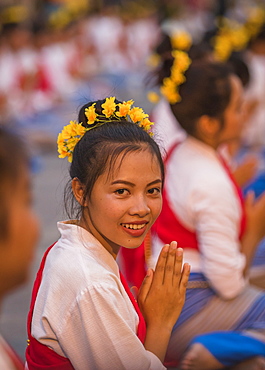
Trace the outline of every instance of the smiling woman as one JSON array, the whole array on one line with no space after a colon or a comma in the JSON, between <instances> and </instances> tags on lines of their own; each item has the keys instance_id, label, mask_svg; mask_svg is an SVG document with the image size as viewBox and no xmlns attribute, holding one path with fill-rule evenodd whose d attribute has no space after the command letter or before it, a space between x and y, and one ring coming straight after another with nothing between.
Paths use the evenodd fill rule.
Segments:
<instances>
[{"instance_id":1,"label":"smiling woman","mask_svg":"<svg viewBox=\"0 0 265 370\"><path fill-rule=\"evenodd\" d=\"M62 237L46 252L34 287L28 323L29 343L26 355L29 370L50 368L83 370L88 369L165 369L163 362L171 331L185 301L185 294L189 273L189 264L182 266L183 254L174 241L169 245L165 245L158 260L156 269L148 272L138 296L138 306L118 268L116 257L121 247L131 249L139 247L160 213L162 202L161 192L164 179L164 169L159 148L150 134L151 122L141 108L132 107L133 101L120 103L113 97L90 103L82 107L79 114L79 122L72 122L64 128L58 139L60 157L67 157L71 161L70 178L65 194L66 207L70 220L57 223Z\"/></svg>"}]
</instances>

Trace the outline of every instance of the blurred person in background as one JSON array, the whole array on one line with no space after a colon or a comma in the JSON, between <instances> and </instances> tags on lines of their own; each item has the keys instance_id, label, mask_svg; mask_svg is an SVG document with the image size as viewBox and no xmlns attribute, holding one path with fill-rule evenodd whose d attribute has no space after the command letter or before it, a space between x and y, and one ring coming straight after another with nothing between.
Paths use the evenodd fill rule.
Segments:
<instances>
[{"instance_id":1,"label":"blurred person in background","mask_svg":"<svg viewBox=\"0 0 265 370\"><path fill-rule=\"evenodd\" d=\"M16 135L0 125L0 172L1 176L0 191L0 298L1 304L5 297L9 292L23 283L28 279L30 264L33 258L35 248L37 241L39 228L37 219L32 209L32 201L29 158L25 147L25 143ZM0 368L4 370L22 370L24 367L20 359L1 335L0 338Z\"/></svg>"}]
</instances>

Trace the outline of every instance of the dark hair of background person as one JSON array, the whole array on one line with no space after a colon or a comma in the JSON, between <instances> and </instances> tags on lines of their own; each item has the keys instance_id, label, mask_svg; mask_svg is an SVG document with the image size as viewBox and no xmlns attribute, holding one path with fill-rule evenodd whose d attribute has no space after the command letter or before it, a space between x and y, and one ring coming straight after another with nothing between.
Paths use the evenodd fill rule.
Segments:
<instances>
[{"instance_id":1,"label":"dark hair of background person","mask_svg":"<svg viewBox=\"0 0 265 370\"><path fill-rule=\"evenodd\" d=\"M199 118L204 115L219 119L222 126L224 125L224 112L229 103L231 96L231 83L230 78L233 73L233 71L228 65L223 63L209 62L201 60L203 61L194 61L186 72L185 74L186 80L183 84L179 86L179 93L181 97L181 101L171 105L172 112L183 129L189 134L196 137L196 123Z\"/></svg>"},{"instance_id":2,"label":"dark hair of background person","mask_svg":"<svg viewBox=\"0 0 265 370\"><path fill-rule=\"evenodd\" d=\"M255 43L260 42L264 43L265 41L265 24L264 24L256 35L250 39L248 46L250 49Z\"/></svg>"},{"instance_id":3,"label":"dark hair of background person","mask_svg":"<svg viewBox=\"0 0 265 370\"><path fill-rule=\"evenodd\" d=\"M0 126L0 172L1 176L0 187L0 240L4 240L8 234L8 197L12 197L12 190L21 173L21 168L23 164L29 167L29 155L27 151L26 146L24 139L18 135L14 132L1 125ZM8 195L7 189L10 191Z\"/></svg>"},{"instance_id":4,"label":"dark hair of background person","mask_svg":"<svg viewBox=\"0 0 265 370\"><path fill-rule=\"evenodd\" d=\"M227 62L231 67L236 75L239 77L244 88L245 88L249 85L250 81L251 78L249 69L244 57L244 52L233 52Z\"/></svg>"},{"instance_id":5,"label":"dark hair of background person","mask_svg":"<svg viewBox=\"0 0 265 370\"><path fill-rule=\"evenodd\" d=\"M154 159L157 159L161 170L162 182L164 179L164 168L160 150L157 144L151 136L136 124L128 121L123 118L119 119L114 117L111 121L108 121L102 125L94 128L86 132L74 149L73 158L70 168L70 180L66 186L64 196L65 209L69 218L74 215L78 218L83 213L83 207L79 205L72 194L71 183L71 179L77 177L85 187L84 199L90 198L91 193L94 185L99 176L105 172L108 165L109 167L108 171L110 176L116 160L122 154L121 161L129 152L136 152L148 150L152 155ZM85 108L90 106L95 102L91 102L84 105L80 110L78 120L86 127L88 126L85 114ZM102 114L101 104L106 100L98 100L95 105L96 113ZM106 120L106 116L102 116L102 121ZM116 104L121 102L115 100Z\"/></svg>"}]
</instances>

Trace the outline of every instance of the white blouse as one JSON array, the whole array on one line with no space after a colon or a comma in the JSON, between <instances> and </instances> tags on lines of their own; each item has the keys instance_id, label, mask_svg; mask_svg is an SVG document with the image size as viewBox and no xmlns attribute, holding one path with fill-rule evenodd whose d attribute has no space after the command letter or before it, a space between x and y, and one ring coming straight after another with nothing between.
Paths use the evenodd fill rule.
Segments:
<instances>
[{"instance_id":1,"label":"white blouse","mask_svg":"<svg viewBox=\"0 0 265 370\"><path fill-rule=\"evenodd\" d=\"M133 370L154 369L165 369L160 360L152 353L146 350L136 335L139 318L120 280L118 265L110 253L88 232L82 228L68 222L58 222L58 228L62 236L49 253L46 261L41 285L37 297L34 310L32 324L32 334L37 340L53 349L57 353L68 358L76 370L99 369L129 369Z\"/></svg>"},{"instance_id":2,"label":"white blouse","mask_svg":"<svg viewBox=\"0 0 265 370\"><path fill-rule=\"evenodd\" d=\"M185 262L191 263L191 272L203 272L219 295L226 299L232 298L239 294L246 284L243 274L243 270L245 266L245 257L240 250L241 245L238 239L242 211L236 191L216 152L209 146L189 136L184 142L179 145L170 158L167 166L165 186L170 206L184 226L192 231L196 231L200 252L187 248L184 252ZM162 241L157 238L154 242L154 264L163 245Z\"/></svg>"}]
</instances>

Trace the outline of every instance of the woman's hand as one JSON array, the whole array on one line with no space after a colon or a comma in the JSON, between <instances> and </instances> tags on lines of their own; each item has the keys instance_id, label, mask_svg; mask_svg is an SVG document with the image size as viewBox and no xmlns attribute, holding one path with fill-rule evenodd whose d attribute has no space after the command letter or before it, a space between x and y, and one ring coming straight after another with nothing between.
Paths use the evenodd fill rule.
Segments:
<instances>
[{"instance_id":1,"label":"woman's hand","mask_svg":"<svg viewBox=\"0 0 265 370\"><path fill-rule=\"evenodd\" d=\"M145 318L147 326L147 331L144 345L146 349L153 352L163 363L172 329L178 318L184 304L186 291L190 270L190 266L185 263L182 270L183 254L183 250L177 247L177 242L171 242L171 245L165 245L161 251L155 270L149 270L145 278L139 291L138 302L141 310Z\"/></svg>"},{"instance_id":2,"label":"woman's hand","mask_svg":"<svg viewBox=\"0 0 265 370\"><path fill-rule=\"evenodd\" d=\"M245 208L247 220L247 232L251 233L256 236L258 243L265 235L265 192L263 192L261 196L257 199L255 199L255 195L252 191L247 194L245 201Z\"/></svg>"},{"instance_id":3,"label":"woman's hand","mask_svg":"<svg viewBox=\"0 0 265 370\"><path fill-rule=\"evenodd\" d=\"M238 185L241 187L243 186L253 179L257 172L258 165L259 161L257 157L253 156L248 156L250 157L245 158L243 162L238 165L233 172L233 175Z\"/></svg>"},{"instance_id":4,"label":"woman's hand","mask_svg":"<svg viewBox=\"0 0 265 370\"><path fill-rule=\"evenodd\" d=\"M183 251L181 248L177 248L177 244L174 240L170 245L165 245L161 251L155 270L149 270L147 275L139 291L138 298L138 302L141 310L145 318L147 325L159 325L161 324L171 330L174 324L176 323L185 301L186 288L189 276L190 268L188 264L185 264L182 271Z\"/></svg>"},{"instance_id":5,"label":"woman's hand","mask_svg":"<svg viewBox=\"0 0 265 370\"><path fill-rule=\"evenodd\" d=\"M247 226L241 242L242 253L246 255L246 263L245 268L243 272L244 276L247 274L257 247L262 238L265 236L265 191L256 201L254 192L249 192L246 197L245 202L245 206Z\"/></svg>"}]
</instances>

